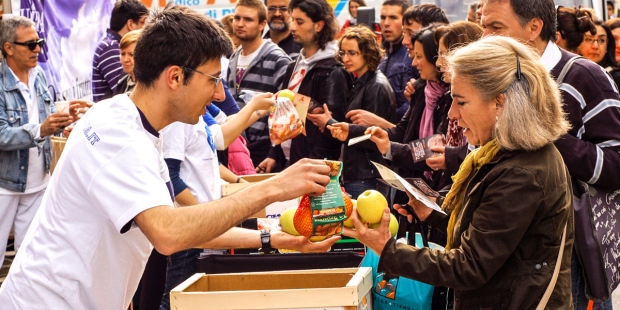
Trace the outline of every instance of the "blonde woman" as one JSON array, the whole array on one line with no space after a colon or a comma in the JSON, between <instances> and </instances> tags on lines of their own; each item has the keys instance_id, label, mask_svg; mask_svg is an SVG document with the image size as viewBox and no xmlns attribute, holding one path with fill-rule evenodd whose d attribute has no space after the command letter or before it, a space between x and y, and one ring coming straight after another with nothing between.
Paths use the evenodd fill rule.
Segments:
<instances>
[{"instance_id":1,"label":"blonde woman","mask_svg":"<svg viewBox=\"0 0 620 310\"><path fill-rule=\"evenodd\" d=\"M134 63L134 51L138 40L140 36L140 30L133 30L124 35L120 42L120 46L121 60L122 68L126 75L120 79L113 93L115 95L130 92L134 89L135 85L135 78L133 73Z\"/></svg>"},{"instance_id":2,"label":"blonde woman","mask_svg":"<svg viewBox=\"0 0 620 310\"><path fill-rule=\"evenodd\" d=\"M405 277L434 285L440 285L455 289L455 309L536 309L552 279L557 259L562 258L556 285L550 288L550 299L546 306L550 309L572 309L571 294L570 263L573 241L573 206L570 176L562 158L553 142L568 131L569 125L564 115L558 87L541 63L535 51L511 38L489 37L455 51L447 58L452 79L452 95L455 101L449 113L449 118L456 119L470 142L482 146L468 155L454 178L454 184L442 206L448 216L432 210L413 198L409 202L418 217L434 227L445 230L449 238L445 252L396 243L389 235L389 210L385 210L382 224L376 229L368 229L354 212L353 221L357 230L345 230L345 234L358 239L380 256L378 271ZM394 206L402 214L407 214L400 205ZM564 230L565 243L562 248Z\"/></svg>"}]
</instances>

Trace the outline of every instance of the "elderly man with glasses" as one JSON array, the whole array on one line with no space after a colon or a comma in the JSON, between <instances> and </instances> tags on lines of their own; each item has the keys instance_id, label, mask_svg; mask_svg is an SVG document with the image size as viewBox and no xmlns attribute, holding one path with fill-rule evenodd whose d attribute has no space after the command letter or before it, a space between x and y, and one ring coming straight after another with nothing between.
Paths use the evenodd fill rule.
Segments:
<instances>
[{"instance_id":1,"label":"elderly man with glasses","mask_svg":"<svg viewBox=\"0 0 620 310\"><path fill-rule=\"evenodd\" d=\"M289 28L290 16L288 9L289 0L264 0L268 10L267 21L269 27L269 31L267 31L263 37L265 39L270 39L288 54L292 59L296 58L301 50L301 45L295 43L293 36Z\"/></svg>"},{"instance_id":2,"label":"elderly man with glasses","mask_svg":"<svg viewBox=\"0 0 620 310\"><path fill-rule=\"evenodd\" d=\"M38 56L46 40L38 38L33 21L24 17L11 17L4 19L0 28L0 43L4 59L0 66L0 240L0 261L4 261L5 251L11 227L15 226L15 250L19 249L25 234L40 204L50 178L51 148L50 136L60 131L65 126L73 122L74 118L70 115L68 109L58 113L49 93L46 78L41 68L37 64Z\"/></svg>"}]
</instances>

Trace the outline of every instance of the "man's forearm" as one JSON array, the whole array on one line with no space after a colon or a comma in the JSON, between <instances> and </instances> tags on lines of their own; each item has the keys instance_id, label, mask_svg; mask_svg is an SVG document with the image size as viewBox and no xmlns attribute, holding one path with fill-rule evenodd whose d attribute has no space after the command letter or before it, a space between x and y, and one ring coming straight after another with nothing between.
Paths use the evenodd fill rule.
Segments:
<instances>
[{"instance_id":1,"label":"man's forearm","mask_svg":"<svg viewBox=\"0 0 620 310\"><path fill-rule=\"evenodd\" d=\"M136 223L149 239L160 253L167 255L184 249L201 247L230 229L276 200L277 189L269 183L260 183L249 187L231 196L216 201L183 208L171 208L167 206L161 206L144 211L135 217Z\"/></svg>"},{"instance_id":2,"label":"man's forearm","mask_svg":"<svg viewBox=\"0 0 620 310\"><path fill-rule=\"evenodd\" d=\"M234 227L218 237L198 247L200 248L213 249L227 249L250 248L260 248L262 244L259 231L235 227Z\"/></svg>"}]
</instances>

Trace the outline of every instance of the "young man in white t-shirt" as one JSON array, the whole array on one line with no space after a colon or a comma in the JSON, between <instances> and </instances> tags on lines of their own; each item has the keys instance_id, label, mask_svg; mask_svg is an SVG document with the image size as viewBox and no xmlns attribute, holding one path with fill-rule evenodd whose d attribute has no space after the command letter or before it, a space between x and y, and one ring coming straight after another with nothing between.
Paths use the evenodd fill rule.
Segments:
<instances>
[{"instance_id":1,"label":"young man in white t-shirt","mask_svg":"<svg viewBox=\"0 0 620 310\"><path fill-rule=\"evenodd\" d=\"M3 309L127 309L153 247L165 256L188 248L216 248L270 246L256 235L233 239L220 235L269 204L278 201L284 201L306 194L316 195L324 192L329 179L329 168L321 161L305 160L276 176L224 199L189 207L173 208L173 196L167 168L162 155L162 142L158 132L175 121L195 125L206 110L206 105L215 98L223 96L223 88L220 82L220 57L231 51L231 44L223 31L204 16L182 6L170 6L150 16L135 49L135 73L137 84L134 93L121 95L99 103L88 111L73 130L37 213L4 283L0 288L0 304ZM337 238L318 244L277 231L271 233L271 246L305 250L326 250Z\"/></svg>"}]
</instances>

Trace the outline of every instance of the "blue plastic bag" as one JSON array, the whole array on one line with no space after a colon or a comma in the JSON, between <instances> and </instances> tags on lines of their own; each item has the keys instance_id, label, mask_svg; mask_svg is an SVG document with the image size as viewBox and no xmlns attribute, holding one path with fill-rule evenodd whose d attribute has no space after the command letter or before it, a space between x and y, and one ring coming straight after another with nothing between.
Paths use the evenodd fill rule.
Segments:
<instances>
[{"instance_id":1,"label":"blue plastic bag","mask_svg":"<svg viewBox=\"0 0 620 310\"><path fill-rule=\"evenodd\" d=\"M434 286L410 279L377 272L377 268L379 261L379 257L373 252L368 249L366 255L360 267L371 267L373 272L373 287L372 291L373 299L373 310L430 310L431 308ZM416 237L416 244L423 244L421 235L417 232ZM443 249L442 247L432 243L428 243L431 249Z\"/></svg>"}]
</instances>

